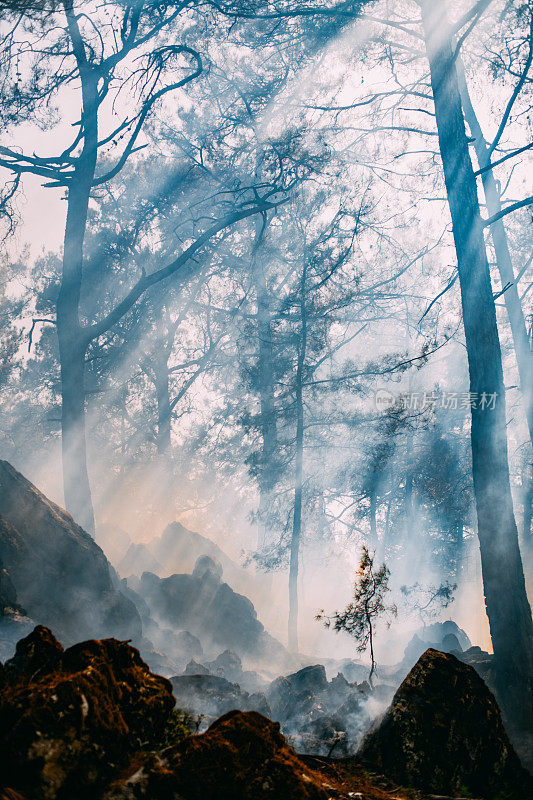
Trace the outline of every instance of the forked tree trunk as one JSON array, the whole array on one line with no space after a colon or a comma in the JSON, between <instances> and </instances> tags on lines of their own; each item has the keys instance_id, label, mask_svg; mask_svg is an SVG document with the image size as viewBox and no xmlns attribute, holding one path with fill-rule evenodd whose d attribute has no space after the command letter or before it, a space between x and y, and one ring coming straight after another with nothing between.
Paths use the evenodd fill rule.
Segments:
<instances>
[{"instance_id":1,"label":"forked tree trunk","mask_svg":"<svg viewBox=\"0 0 533 800\"><path fill-rule=\"evenodd\" d=\"M90 533L94 534L94 515L87 466L85 422L85 358L88 342L80 321L80 298L82 282L83 254L90 194L95 174L98 144L98 74L88 61L73 5L73 0L65 0L64 5L68 28L81 82L82 100L81 129L83 133L83 147L75 163L74 173L68 185L67 207L61 284L56 306L59 350L61 374L63 479L65 506L76 522Z\"/></svg>"},{"instance_id":2,"label":"forked tree trunk","mask_svg":"<svg viewBox=\"0 0 533 800\"><path fill-rule=\"evenodd\" d=\"M510 323L519 375L524 408L531 442L533 447L533 351L531 347L521 301L518 293L506 230L503 220L499 219L490 227L502 288L507 287L503 295ZM490 162L490 151L471 101L462 63L458 58L457 73L464 114L474 140L473 144L480 169L484 170L481 175L489 217L496 215L502 210L500 190L492 169L485 169Z\"/></svg>"},{"instance_id":3,"label":"forked tree trunk","mask_svg":"<svg viewBox=\"0 0 533 800\"><path fill-rule=\"evenodd\" d=\"M62 277L57 303L57 324L61 377L62 417L61 415L63 480L65 507L77 523L90 533L94 535L94 515L87 466L85 419L85 360L87 344L79 317L79 310L82 273L83 248L90 190L94 173L94 159L86 157L69 187L67 216L65 232Z\"/></svg>"},{"instance_id":4,"label":"forked tree trunk","mask_svg":"<svg viewBox=\"0 0 533 800\"><path fill-rule=\"evenodd\" d=\"M477 194L477 187L469 152L454 59L454 51L444 1L421 0L422 13L440 146L458 264L471 391L478 402L484 396L495 397L494 409L482 408L479 402L472 408L471 435L474 485L486 607L495 657L497 693L508 718L516 726L530 727L533 716L533 623L526 591L511 494L506 435L506 415L502 363L496 316Z\"/></svg>"}]
</instances>

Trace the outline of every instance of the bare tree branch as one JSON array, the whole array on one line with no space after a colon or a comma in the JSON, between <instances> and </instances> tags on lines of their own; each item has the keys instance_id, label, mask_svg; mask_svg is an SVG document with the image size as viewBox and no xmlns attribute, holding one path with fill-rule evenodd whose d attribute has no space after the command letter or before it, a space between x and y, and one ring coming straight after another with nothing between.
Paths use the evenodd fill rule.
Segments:
<instances>
[{"instance_id":1,"label":"bare tree branch","mask_svg":"<svg viewBox=\"0 0 533 800\"><path fill-rule=\"evenodd\" d=\"M498 213L483 222L484 227L488 227L500 219L501 219L510 213L533 204L533 196L530 196L509 206L503 209Z\"/></svg>"},{"instance_id":2,"label":"bare tree branch","mask_svg":"<svg viewBox=\"0 0 533 800\"><path fill-rule=\"evenodd\" d=\"M173 275L183 268L196 252L220 232L240 221L256 214L275 209L282 203L287 202L285 199L276 203L267 202L255 205L249 208L234 212L217 222L195 240L179 257L166 266L148 275L143 275L126 296L111 312L99 322L86 328L84 334L85 340L87 344L105 332L120 320L133 306L149 287Z\"/></svg>"},{"instance_id":3,"label":"bare tree branch","mask_svg":"<svg viewBox=\"0 0 533 800\"><path fill-rule=\"evenodd\" d=\"M487 160L490 161L491 156L498 144L502 136L506 126L514 104L522 89L533 60L533 15L532 13L530 25L529 50L525 65L518 82L507 105L499 127L495 137L489 148L487 155Z\"/></svg>"}]
</instances>

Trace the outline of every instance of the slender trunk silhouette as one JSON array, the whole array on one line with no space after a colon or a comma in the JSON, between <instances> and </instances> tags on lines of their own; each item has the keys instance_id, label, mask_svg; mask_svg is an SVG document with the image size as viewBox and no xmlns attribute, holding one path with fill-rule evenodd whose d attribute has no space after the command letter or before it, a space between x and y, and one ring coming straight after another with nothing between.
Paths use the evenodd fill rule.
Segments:
<instances>
[{"instance_id":1,"label":"slender trunk silhouette","mask_svg":"<svg viewBox=\"0 0 533 800\"><path fill-rule=\"evenodd\" d=\"M304 438L304 416L303 385L307 343L306 272L306 267L304 263L300 288L300 306L301 328L298 346L297 365L295 385L296 423L295 458L295 481L293 523L290 552L288 642L290 652L298 653L298 588L299 558L302 527L303 456Z\"/></svg>"},{"instance_id":2,"label":"slender trunk silhouette","mask_svg":"<svg viewBox=\"0 0 533 800\"><path fill-rule=\"evenodd\" d=\"M530 467L528 476L527 473L523 478L523 529L522 533L524 542L530 546L533 541L533 532L532 528L533 516L533 475Z\"/></svg>"},{"instance_id":3,"label":"slender trunk silhouette","mask_svg":"<svg viewBox=\"0 0 533 800\"><path fill-rule=\"evenodd\" d=\"M377 533L377 492L375 487L370 488L369 499L370 531L370 536L373 543L377 543L378 538Z\"/></svg>"},{"instance_id":4,"label":"slender trunk silhouette","mask_svg":"<svg viewBox=\"0 0 533 800\"><path fill-rule=\"evenodd\" d=\"M531 442L533 447L533 351L527 329L522 305L518 292L504 221L500 218L490 227L502 288L507 287L503 295L510 323L517 363L526 418ZM487 169L490 159L490 148L485 139L471 100L462 63L458 58L457 63L457 71L464 115L474 141L473 144L481 174L488 214L491 218L502 210L500 190L492 169Z\"/></svg>"},{"instance_id":5,"label":"slender trunk silhouette","mask_svg":"<svg viewBox=\"0 0 533 800\"><path fill-rule=\"evenodd\" d=\"M258 530L258 550L264 549L268 539L268 524L265 518L269 506L272 489L275 482L275 462L278 441L274 386L274 365L271 300L264 268L260 256L266 228L265 219L258 216L256 222L256 236L252 261L252 275L255 286L257 309L256 319L257 331L257 343L258 389L260 404L260 418L262 445L258 478L259 497Z\"/></svg>"},{"instance_id":6,"label":"slender trunk silhouette","mask_svg":"<svg viewBox=\"0 0 533 800\"><path fill-rule=\"evenodd\" d=\"M153 353L154 358L152 365L153 372L157 406L157 432L156 441L157 451L160 456L166 456L169 454L171 445L171 405L169 383L168 359L165 350L162 349Z\"/></svg>"},{"instance_id":7,"label":"slender trunk silhouette","mask_svg":"<svg viewBox=\"0 0 533 800\"><path fill-rule=\"evenodd\" d=\"M78 63L83 98L82 123L84 132L83 149L76 163L75 172L68 187L67 208L61 283L56 306L61 379L62 412L61 421L64 498L66 509L80 525L90 533L94 534L94 514L87 467L85 416L85 357L88 344L80 320L80 301L83 261L83 245L85 236L90 193L94 178L97 154L97 110L98 106L97 77L86 61L76 22L72 16L68 16L72 39Z\"/></svg>"},{"instance_id":8,"label":"slender trunk silhouette","mask_svg":"<svg viewBox=\"0 0 533 800\"><path fill-rule=\"evenodd\" d=\"M457 256L471 392L473 400L471 434L473 473L485 599L495 657L497 691L508 718L516 725L529 727L533 718L533 623L526 591L511 494L506 435L506 415L502 363L495 308L473 168L471 163L454 58L454 49L444 2L422 0L421 5L440 147ZM494 408L483 407L482 398L495 397Z\"/></svg>"}]
</instances>

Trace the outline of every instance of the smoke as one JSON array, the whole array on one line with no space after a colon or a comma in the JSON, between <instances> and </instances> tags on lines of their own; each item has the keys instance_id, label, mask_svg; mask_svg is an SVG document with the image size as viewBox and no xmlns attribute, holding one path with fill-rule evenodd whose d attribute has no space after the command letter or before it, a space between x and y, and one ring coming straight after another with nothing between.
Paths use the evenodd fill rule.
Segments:
<instances>
[{"instance_id":1,"label":"smoke","mask_svg":"<svg viewBox=\"0 0 533 800\"><path fill-rule=\"evenodd\" d=\"M391 571L391 601L400 603L402 586L436 587L444 580L457 583L454 602L447 609L431 608L426 618L404 606L390 628L377 622L376 645L379 678L385 683L422 623L452 619L481 647L491 650L469 481L468 408L445 414L441 401L452 394L461 398L469 389L455 285L427 310L451 279L455 262L439 168L427 136L408 120L410 130L389 130L400 112L394 104L369 113L368 95L391 91L394 81L417 86L426 74L422 60L398 64L393 81L376 27L364 22L347 27L314 50L311 58L295 58L283 80L278 77L285 57L229 42L212 44L210 79L156 118L146 136L149 155L139 153L112 198L99 196L91 200L90 230L85 243L86 279L81 315L89 322L100 318L146 269L149 273L185 247L206 217L225 208L229 196L244 204L256 179L261 152L277 153L298 132L303 150L323 159L321 176L301 185L271 223L262 255L256 256L270 286L279 371L275 393L281 416L279 450L285 461L276 510L266 530L276 569L256 565L258 484L250 469L261 443L250 419L258 415L259 399L250 386L257 346L254 324L258 311L251 271L256 227L243 223L201 256L192 281L168 282L90 350L88 357L87 433L90 477L101 545L117 569L131 543L151 546L175 521L213 541L235 564L234 574L224 576L233 591L250 599L265 630L283 645L287 642L288 588L287 556L294 488L290 452L294 436L290 361L299 332L288 303L305 250L298 235L306 224L311 238L330 223L340 208L356 233L348 263L335 276L341 310L346 287L359 289L348 316L331 307L332 325L316 334L316 360L324 359L306 389L303 538L300 559L299 664L351 661L360 667L366 660L349 636L328 631L314 618L319 609L342 609L348 604L361 546L366 541ZM1 434L0 451L52 499L63 505L59 427L59 367L53 327L35 330L31 355L23 341L16 355L18 373L0 390L13 415ZM18 240L10 244L12 261L28 240L36 273L43 248L60 258L65 201L29 177ZM60 270L57 263L46 286L31 283L25 267L14 280L26 307L22 324L28 334L33 316L53 313ZM171 329L168 401L173 402L170 451L158 450L160 406L152 373L158 346L165 351ZM398 431L383 424L386 415L373 401L380 389L395 398L436 393L438 410L409 408ZM509 389L510 462L516 485L526 438L519 393ZM342 719L350 742L356 741L385 703L372 695ZM153 608L152 643L178 667L185 667L177 641L164 653L169 634L183 633ZM25 124L16 141L27 152L43 152L50 132ZM191 573L194 566L158 550L161 578ZM507 385L518 384L507 323L501 316ZM462 545L453 542L451 503L460 508ZM376 474L376 532L372 532L369 478ZM69 89L64 101L65 120L78 111L78 98ZM481 97L494 90L490 76L480 73L476 89ZM67 145L70 125L54 125L60 147ZM216 658L219 645L205 634L205 657ZM273 75L279 82L269 97L260 99L265 81ZM412 360L414 364L392 373L388 367ZM444 441L449 449L446 463L436 445ZM244 98L256 109L246 122ZM376 17L385 15L387 3L376 3ZM282 674L283 666L273 659L270 672ZM273 163L265 156L263 183ZM385 451L374 472L371 458ZM302 734L297 725L287 729L292 737ZM334 242L332 259L343 249ZM250 655L246 667L260 666ZM449 473L439 485L444 463ZM319 395L320 380L330 388ZM518 185L511 175L509 193Z\"/></svg>"}]
</instances>

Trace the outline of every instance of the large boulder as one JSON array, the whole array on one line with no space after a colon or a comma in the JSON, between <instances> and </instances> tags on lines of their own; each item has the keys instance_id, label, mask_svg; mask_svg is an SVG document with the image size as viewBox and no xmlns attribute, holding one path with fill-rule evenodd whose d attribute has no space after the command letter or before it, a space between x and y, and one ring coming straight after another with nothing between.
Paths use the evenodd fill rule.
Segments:
<instances>
[{"instance_id":1,"label":"large boulder","mask_svg":"<svg viewBox=\"0 0 533 800\"><path fill-rule=\"evenodd\" d=\"M290 736L298 752L326 756L332 751L338 756L353 753L370 721L366 707L369 695L362 687L348 682L341 673L328 682L324 665L312 665L286 676L282 676L272 681L264 693L271 708L273 719L280 722L283 732Z\"/></svg>"},{"instance_id":2,"label":"large boulder","mask_svg":"<svg viewBox=\"0 0 533 800\"><path fill-rule=\"evenodd\" d=\"M494 655L482 650L479 646L473 646L468 649L460 653L455 653L456 657L460 660L474 668L492 690L494 671Z\"/></svg>"},{"instance_id":3,"label":"large boulder","mask_svg":"<svg viewBox=\"0 0 533 800\"><path fill-rule=\"evenodd\" d=\"M106 557L94 540L64 511L49 500L7 462L0 460L0 557L2 568L7 571L18 602L35 622L52 627L67 644L86 638L113 636L136 639L141 636L141 621L135 605L121 594L114 585Z\"/></svg>"},{"instance_id":4,"label":"large boulder","mask_svg":"<svg viewBox=\"0 0 533 800\"><path fill-rule=\"evenodd\" d=\"M191 737L157 755L148 755L134 761L127 773L122 776L104 796L104 800L166 800L173 797L182 800L319 800L349 795L337 793L329 780L302 762L288 745L280 732L279 725L254 712L244 713L233 711L216 721L205 734Z\"/></svg>"},{"instance_id":5,"label":"large boulder","mask_svg":"<svg viewBox=\"0 0 533 800\"><path fill-rule=\"evenodd\" d=\"M158 574L162 577L167 577L173 574L191 573L201 556L207 556L220 566L228 582L232 585L247 593L252 593L257 579L233 561L220 547L207 537L187 529L181 523L175 522L168 525L161 536L151 541L147 546L153 555L164 567Z\"/></svg>"},{"instance_id":6,"label":"large boulder","mask_svg":"<svg viewBox=\"0 0 533 800\"><path fill-rule=\"evenodd\" d=\"M533 796L529 778L522 768L505 731L498 706L493 696L476 671L450 654L428 649L412 669L395 694L391 705L378 726L366 736L357 757L399 783L439 794L470 793L474 796L490 797L523 787L523 798Z\"/></svg>"},{"instance_id":7,"label":"large boulder","mask_svg":"<svg viewBox=\"0 0 533 800\"><path fill-rule=\"evenodd\" d=\"M95 532L95 540L101 548L110 562L116 567L119 562L123 558L131 543L131 539L128 533L118 526L107 523L101 523L97 525Z\"/></svg>"},{"instance_id":8,"label":"large boulder","mask_svg":"<svg viewBox=\"0 0 533 800\"><path fill-rule=\"evenodd\" d=\"M303 691L315 694L325 691L328 687L328 683L325 668L322 664L307 666L288 676L287 679L294 691L298 692Z\"/></svg>"},{"instance_id":9,"label":"large boulder","mask_svg":"<svg viewBox=\"0 0 533 800\"><path fill-rule=\"evenodd\" d=\"M219 566L211 557L200 556L191 574L178 574L162 579L152 573L144 573L136 589L146 602L152 616L162 628L169 627L188 631L201 640L204 650L218 653L222 650L231 650L242 658L270 666L290 663L290 658L284 647L268 633L258 619L254 606L248 598L235 592L228 584L222 581Z\"/></svg>"},{"instance_id":10,"label":"large boulder","mask_svg":"<svg viewBox=\"0 0 533 800\"><path fill-rule=\"evenodd\" d=\"M18 642L14 656L4 664L4 675L11 677L25 676L34 678L41 673L47 673L57 665L64 649L46 626L37 626L30 634Z\"/></svg>"},{"instance_id":11,"label":"large boulder","mask_svg":"<svg viewBox=\"0 0 533 800\"><path fill-rule=\"evenodd\" d=\"M85 641L64 651L49 629L39 626L29 636L18 643L15 656L6 663L1 673L0 712L0 751L2 755L2 783L38 800L71 800L91 797L135 751L153 742L158 743L174 705L171 685L167 680L151 673L135 648L114 639Z\"/></svg>"},{"instance_id":12,"label":"large boulder","mask_svg":"<svg viewBox=\"0 0 533 800\"><path fill-rule=\"evenodd\" d=\"M172 684L177 703L180 708L195 715L199 715L212 720L232 710L255 711L270 716L270 709L264 695L258 692L254 693L249 693L245 691L237 684L217 675L195 673L177 676L170 679Z\"/></svg>"},{"instance_id":13,"label":"large boulder","mask_svg":"<svg viewBox=\"0 0 533 800\"><path fill-rule=\"evenodd\" d=\"M405 649L402 665L404 670L402 678L418 659L427 649L432 648L444 652L461 652L471 647L471 642L467 634L452 620L447 620L422 627L415 633Z\"/></svg>"},{"instance_id":14,"label":"large boulder","mask_svg":"<svg viewBox=\"0 0 533 800\"><path fill-rule=\"evenodd\" d=\"M131 543L123 557L117 564L117 570L121 576L127 577L131 575L140 575L144 572L152 572L159 575L162 570L162 567L158 560L151 554L145 544L141 543Z\"/></svg>"},{"instance_id":15,"label":"large boulder","mask_svg":"<svg viewBox=\"0 0 533 800\"><path fill-rule=\"evenodd\" d=\"M32 622L27 616L25 611L18 601L17 592L10 573L6 567L0 553L0 662L10 657L18 640L30 632L33 626ZM5 547L17 553L17 549L21 544L19 534L8 521L0 517L0 541L5 542Z\"/></svg>"},{"instance_id":16,"label":"large boulder","mask_svg":"<svg viewBox=\"0 0 533 800\"><path fill-rule=\"evenodd\" d=\"M207 662L206 666L210 674L214 675L218 675L229 681L241 683L243 672L241 659L237 654L230 650L225 650L211 662Z\"/></svg>"}]
</instances>

